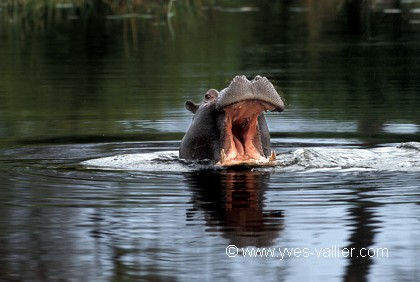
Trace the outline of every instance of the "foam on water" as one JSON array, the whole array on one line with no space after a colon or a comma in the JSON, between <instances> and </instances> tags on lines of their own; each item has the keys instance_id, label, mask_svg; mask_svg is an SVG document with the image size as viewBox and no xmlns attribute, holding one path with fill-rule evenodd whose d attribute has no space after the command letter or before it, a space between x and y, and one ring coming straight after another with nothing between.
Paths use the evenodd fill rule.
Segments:
<instances>
[{"instance_id":1,"label":"foam on water","mask_svg":"<svg viewBox=\"0 0 420 282\"><path fill-rule=\"evenodd\" d=\"M82 165L88 168L93 169L116 170L153 171L189 171L188 166L179 161L178 155L178 151L160 151L156 152L146 153L123 154L107 157L93 159L82 162Z\"/></svg>"},{"instance_id":2,"label":"foam on water","mask_svg":"<svg viewBox=\"0 0 420 282\"><path fill-rule=\"evenodd\" d=\"M420 170L420 143L412 142L407 143L403 143L396 147L382 147L370 149L340 148L328 148L324 147L304 148L300 148L288 153L282 153L277 156L277 165L274 170L301 171L317 169L321 171L325 170L329 171L333 170L346 171L370 170L375 171L416 171ZM178 151L160 151L156 152L131 154L124 154L101 158L93 159L82 162L82 165L89 169L120 170L153 171L175 171L180 172L208 168L216 168L205 162L201 163L181 161L178 157Z\"/></svg>"}]
</instances>

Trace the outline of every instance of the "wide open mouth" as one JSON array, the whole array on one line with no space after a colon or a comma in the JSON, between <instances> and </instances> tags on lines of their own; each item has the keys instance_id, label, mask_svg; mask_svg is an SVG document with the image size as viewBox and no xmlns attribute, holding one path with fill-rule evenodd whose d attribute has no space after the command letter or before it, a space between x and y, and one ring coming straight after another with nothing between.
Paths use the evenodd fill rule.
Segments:
<instances>
[{"instance_id":1,"label":"wide open mouth","mask_svg":"<svg viewBox=\"0 0 420 282\"><path fill-rule=\"evenodd\" d=\"M270 157L264 155L259 129L258 118L263 111L271 111L276 109L276 107L269 103L254 99L239 102L228 106L223 109L226 113L225 122L225 134L223 135L221 154L221 158L218 164L223 166L230 165L253 164L266 163L275 161L275 154L273 151Z\"/></svg>"}]
</instances>

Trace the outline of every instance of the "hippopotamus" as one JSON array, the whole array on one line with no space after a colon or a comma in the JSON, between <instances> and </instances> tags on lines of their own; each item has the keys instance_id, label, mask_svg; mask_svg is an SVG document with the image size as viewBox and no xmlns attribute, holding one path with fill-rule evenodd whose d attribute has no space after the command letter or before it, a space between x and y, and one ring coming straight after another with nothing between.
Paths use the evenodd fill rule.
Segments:
<instances>
[{"instance_id":1,"label":"hippopotamus","mask_svg":"<svg viewBox=\"0 0 420 282\"><path fill-rule=\"evenodd\" d=\"M210 160L214 165L224 166L247 165L267 165L276 161L276 153L271 151L269 131L263 111L275 111L280 112L284 110L285 104L283 99L276 90L272 83L265 77L257 76L251 81L244 76L236 76L230 83L228 87L219 92L215 89L209 89L204 96L204 100L199 104L187 100L185 104L186 109L193 113L192 121L180 144L179 157L186 160Z\"/></svg>"}]
</instances>

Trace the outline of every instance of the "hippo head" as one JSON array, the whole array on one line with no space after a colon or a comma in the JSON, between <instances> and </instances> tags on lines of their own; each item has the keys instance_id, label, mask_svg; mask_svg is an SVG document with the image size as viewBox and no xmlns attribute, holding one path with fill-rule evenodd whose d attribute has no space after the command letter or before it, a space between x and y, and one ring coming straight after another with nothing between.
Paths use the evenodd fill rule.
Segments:
<instances>
[{"instance_id":1,"label":"hippo head","mask_svg":"<svg viewBox=\"0 0 420 282\"><path fill-rule=\"evenodd\" d=\"M185 107L194 114L190 127L181 142L179 154L181 159L194 160L210 160L219 165L225 166L234 165L256 165L265 164L275 161L276 153L270 149L270 137L263 111L284 111L284 102L269 80L265 77L257 76L250 82L245 76L236 76L228 87L219 92L212 88L205 94L203 103L197 104L187 100Z\"/></svg>"}]
</instances>

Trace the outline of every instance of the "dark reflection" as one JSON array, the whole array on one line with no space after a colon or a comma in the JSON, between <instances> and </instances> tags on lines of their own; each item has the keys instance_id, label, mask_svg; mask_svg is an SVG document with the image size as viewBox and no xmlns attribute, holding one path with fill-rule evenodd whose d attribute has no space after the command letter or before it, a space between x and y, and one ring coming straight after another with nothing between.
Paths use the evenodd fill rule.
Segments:
<instances>
[{"instance_id":1,"label":"dark reflection","mask_svg":"<svg viewBox=\"0 0 420 282\"><path fill-rule=\"evenodd\" d=\"M187 220L193 221L195 216L200 210L204 211L206 223L210 231L220 230L225 238L229 239L230 243L239 247L248 246L271 246L283 228L283 211L279 210L264 211L264 193L271 175L267 172L239 171L227 170L229 171L203 171L186 174L186 179L193 192L192 201L193 207L187 211Z\"/></svg>"},{"instance_id":2,"label":"dark reflection","mask_svg":"<svg viewBox=\"0 0 420 282\"><path fill-rule=\"evenodd\" d=\"M343 280L347 282L360 281L368 281L368 275L374 258L367 255L367 250L373 247L374 243L375 243L374 238L377 232L377 227L374 225L379 221L375 219L375 214L372 210L373 202L367 201L364 199L362 193L365 189L361 188L356 190L357 199L349 210L350 219L354 222L350 225L354 228L350 234L349 243L350 243L347 249L351 250L353 247L355 251L351 257L349 257L349 262ZM363 249L365 250L361 254L358 252ZM369 188L371 192L374 188Z\"/></svg>"}]
</instances>

